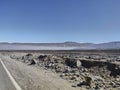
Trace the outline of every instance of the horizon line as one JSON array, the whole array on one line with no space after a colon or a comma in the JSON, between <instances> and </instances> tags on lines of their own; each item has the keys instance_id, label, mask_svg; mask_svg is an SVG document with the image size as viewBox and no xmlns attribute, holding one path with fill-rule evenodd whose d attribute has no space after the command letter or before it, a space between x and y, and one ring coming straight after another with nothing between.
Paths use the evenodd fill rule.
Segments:
<instances>
[{"instance_id":1,"label":"horizon line","mask_svg":"<svg viewBox=\"0 0 120 90\"><path fill-rule=\"evenodd\" d=\"M120 42L120 41L109 41L96 43L94 42L81 42L73 41L69 41L57 42L8 42L10 41L6 42L8 41L3 42L5 41L0 41L0 43L6 43L10 44L21 43L22 44L23 43L27 43L25 44L30 43L37 44L42 43L40 44L45 43L81 43L82 44L87 43L92 44L96 44L109 43L116 42Z\"/></svg>"}]
</instances>

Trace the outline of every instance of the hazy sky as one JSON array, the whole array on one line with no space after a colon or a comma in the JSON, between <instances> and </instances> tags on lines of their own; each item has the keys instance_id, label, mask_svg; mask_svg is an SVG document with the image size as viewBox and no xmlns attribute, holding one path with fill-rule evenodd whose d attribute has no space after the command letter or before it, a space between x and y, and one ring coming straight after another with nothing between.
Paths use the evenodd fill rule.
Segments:
<instances>
[{"instance_id":1,"label":"hazy sky","mask_svg":"<svg viewBox=\"0 0 120 90\"><path fill-rule=\"evenodd\" d=\"M92 42L96 43L114 41L120 41L120 0L0 0L0 42L62 42L67 41L88 42Z\"/></svg>"}]
</instances>

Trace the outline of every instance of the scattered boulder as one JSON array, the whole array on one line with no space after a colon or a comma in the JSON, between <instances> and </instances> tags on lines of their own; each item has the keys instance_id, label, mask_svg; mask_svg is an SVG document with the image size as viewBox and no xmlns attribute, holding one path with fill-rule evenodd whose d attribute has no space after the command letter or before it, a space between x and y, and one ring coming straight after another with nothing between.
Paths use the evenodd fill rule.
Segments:
<instances>
[{"instance_id":1,"label":"scattered boulder","mask_svg":"<svg viewBox=\"0 0 120 90\"><path fill-rule=\"evenodd\" d=\"M37 57L39 58L37 59L44 61L44 59L48 56L46 55L41 55Z\"/></svg>"},{"instance_id":2,"label":"scattered boulder","mask_svg":"<svg viewBox=\"0 0 120 90\"><path fill-rule=\"evenodd\" d=\"M81 63L80 60L68 58L65 60L66 65L67 65L73 68L80 67L81 67Z\"/></svg>"},{"instance_id":3,"label":"scattered boulder","mask_svg":"<svg viewBox=\"0 0 120 90\"><path fill-rule=\"evenodd\" d=\"M79 60L77 60L76 64L78 68L81 67L81 61Z\"/></svg>"},{"instance_id":4,"label":"scattered boulder","mask_svg":"<svg viewBox=\"0 0 120 90\"><path fill-rule=\"evenodd\" d=\"M32 56L33 56L33 55L29 53L25 55L29 57Z\"/></svg>"},{"instance_id":5,"label":"scattered boulder","mask_svg":"<svg viewBox=\"0 0 120 90\"><path fill-rule=\"evenodd\" d=\"M30 61L29 59L28 65L32 65L36 64L36 63L32 58Z\"/></svg>"}]
</instances>

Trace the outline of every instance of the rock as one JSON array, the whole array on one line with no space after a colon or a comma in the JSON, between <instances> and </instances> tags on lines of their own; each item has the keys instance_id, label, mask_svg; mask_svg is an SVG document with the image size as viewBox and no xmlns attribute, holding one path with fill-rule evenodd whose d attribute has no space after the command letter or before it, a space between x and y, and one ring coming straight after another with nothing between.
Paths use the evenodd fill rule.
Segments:
<instances>
[{"instance_id":1,"label":"rock","mask_svg":"<svg viewBox=\"0 0 120 90\"><path fill-rule=\"evenodd\" d=\"M72 87L76 87L78 86L74 84L73 86L72 84Z\"/></svg>"},{"instance_id":2,"label":"rock","mask_svg":"<svg viewBox=\"0 0 120 90\"><path fill-rule=\"evenodd\" d=\"M92 78L88 76L86 76L85 79L86 84L90 86L91 84Z\"/></svg>"},{"instance_id":3,"label":"rock","mask_svg":"<svg viewBox=\"0 0 120 90\"><path fill-rule=\"evenodd\" d=\"M70 73L71 72L72 73L76 73L77 71L77 69L71 69Z\"/></svg>"},{"instance_id":4,"label":"rock","mask_svg":"<svg viewBox=\"0 0 120 90\"><path fill-rule=\"evenodd\" d=\"M82 87L82 86L86 86L88 84L84 81L83 81L78 84L77 85L77 86Z\"/></svg>"},{"instance_id":5,"label":"rock","mask_svg":"<svg viewBox=\"0 0 120 90\"><path fill-rule=\"evenodd\" d=\"M67 65L73 68L74 67L76 67L76 63L75 59L67 58L65 61L66 65Z\"/></svg>"},{"instance_id":6,"label":"rock","mask_svg":"<svg viewBox=\"0 0 120 90\"><path fill-rule=\"evenodd\" d=\"M116 81L120 81L120 78L116 78Z\"/></svg>"},{"instance_id":7,"label":"rock","mask_svg":"<svg viewBox=\"0 0 120 90\"><path fill-rule=\"evenodd\" d=\"M77 77L81 76L80 75L77 71L74 75Z\"/></svg>"},{"instance_id":8,"label":"rock","mask_svg":"<svg viewBox=\"0 0 120 90\"><path fill-rule=\"evenodd\" d=\"M30 61L29 59L28 65L32 65L36 64L34 60L32 58Z\"/></svg>"},{"instance_id":9,"label":"rock","mask_svg":"<svg viewBox=\"0 0 120 90\"><path fill-rule=\"evenodd\" d=\"M114 86L115 84L116 83L112 81L111 80L110 85Z\"/></svg>"},{"instance_id":10,"label":"rock","mask_svg":"<svg viewBox=\"0 0 120 90\"><path fill-rule=\"evenodd\" d=\"M48 56L46 55L41 55L37 58L40 60L41 60L45 61L43 60Z\"/></svg>"},{"instance_id":11,"label":"rock","mask_svg":"<svg viewBox=\"0 0 120 90\"><path fill-rule=\"evenodd\" d=\"M28 57L33 56L33 55L29 53L25 55Z\"/></svg>"},{"instance_id":12,"label":"rock","mask_svg":"<svg viewBox=\"0 0 120 90\"><path fill-rule=\"evenodd\" d=\"M88 72L88 69L86 68L84 68L84 72Z\"/></svg>"},{"instance_id":13,"label":"rock","mask_svg":"<svg viewBox=\"0 0 120 90\"><path fill-rule=\"evenodd\" d=\"M98 90L104 90L104 88L98 88L100 89L95 89Z\"/></svg>"},{"instance_id":14,"label":"rock","mask_svg":"<svg viewBox=\"0 0 120 90\"><path fill-rule=\"evenodd\" d=\"M97 80L95 81L100 81L105 82L105 81L102 77L98 76L94 76L93 79L93 81Z\"/></svg>"},{"instance_id":15,"label":"rock","mask_svg":"<svg viewBox=\"0 0 120 90\"><path fill-rule=\"evenodd\" d=\"M61 74L60 77L64 77L65 75L66 74Z\"/></svg>"},{"instance_id":16,"label":"rock","mask_svg":"<svg viewBox=\"0 0 120 90\"><path fill-rule=\"evenodd\" d=\"M70 73L71 70L70 67L65 67L63 71L63 73Z\"/></svg>"},{"instance_id":17,"label":"rock","mask_svg":"<svg viewBox=\"0 0 120 90\"><path fill-rule=\"evenodd\" d=\"M77 67L81 67L81 64L80 60L77 60L76 65Z\"/></svg>"},{"instance_id":18,"label":"rock","mask_svg":"<svg viewBox=\"0 0 120 90\"><path fill-rule=\"evenodd\" d=\"M81 68L81 71L84 72L88 72L88 69L86 68Z\"/></svg>"},{"instance_id":19,"label":"rock","mask_svg":"<svg viewBox=\"0 0 120 90\"><path fill-rule=\"evenodd\" d=\"M25 60L25 62L29 60L29 59L33 59L33 55L31 54L27 54L21 58L21 60Z\"/></svg>"},{"instance_id":20,"label":"rock","mask_svg":"<svg viewBox=\"0 0 120 90\"><path fill-rule=\"evenodd\" d=\"M65 76L71 76L70 73L65 73Z\"/></svg>"},{"instance_id":21,"label":"rock","mask_svg":"<svg viewBox=\"0 0 120 90\"><path fill-rule=\"evenodd\" d=\"M99 76L94 76L89 74L86 76L84 76L86 84L92 88L96 88L95 87L97 88L103 86L102 84L99 84L104 82L104 79ZM98 83L96 86L95 83Z\"/></svg>"},{"instance_id":22,"label":"rock","mask_svg":"<svg viewBox=\"0 0 120 90\"><path fill-rule=\"evenodd\" d=\"M69 79L72 80L76 80L76 78L77 77L73 76Z\"/></svg>"},{"instance_id":23,"label":"rock","mask_svg":"<svg viewBox=\"0 0 120 90\"><path fill-rule=\"evenodd\" d=\"M73 68L77 67L81 67L81 61L73 58L74 59L70 58L67 58L65 61L66 65L67 65Z\"/></svg>"},{"instance_id":24,"label":"rock","mask_svg":"<svg viewBox=\"0 0 120 90\"><path fill-rule=\"evenodd\" d=\"M56 63L55 70L57 73L62 72L64 72L64 65L62 64L57 65Z\"/></svg>"},{"instance_id":25,"label":"rock","mask_svg":"<svg viewBox=\"0 0 120 90\"><path fill-rule=\"evenodd\" d=\"M38 59L33 59L36 64L39 65L40 63Z\"/></svg>"}]
</instances>

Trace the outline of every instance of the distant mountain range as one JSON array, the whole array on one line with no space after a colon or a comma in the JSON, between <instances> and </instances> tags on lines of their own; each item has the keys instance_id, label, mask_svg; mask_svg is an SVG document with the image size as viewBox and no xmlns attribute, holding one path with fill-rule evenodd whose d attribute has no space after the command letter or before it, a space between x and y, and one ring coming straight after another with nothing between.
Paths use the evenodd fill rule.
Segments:
<instances>
[{"instance_id":1,"label":"distant mountain range","mask_svg":"<svg viewBox=\"0 0 120 90\"><path fill-rule=\"evenodd\" d=\"M117 41L105 43L96 44L92 43L80 43L68 41L69 42L57 43L13 43L1 42L0 45L0 50L82 50L97 49L120 49L120 41Z\"/></svg>"}]
</instances>

